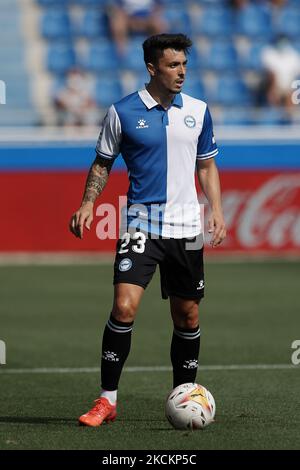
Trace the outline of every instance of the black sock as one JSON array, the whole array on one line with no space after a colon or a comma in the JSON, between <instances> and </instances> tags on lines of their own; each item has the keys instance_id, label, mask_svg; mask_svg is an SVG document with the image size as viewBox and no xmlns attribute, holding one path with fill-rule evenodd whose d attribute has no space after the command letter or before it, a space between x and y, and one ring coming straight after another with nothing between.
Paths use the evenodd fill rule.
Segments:
<instances>
[{"instance_id":1,"label":"black sock","mask_svg":"<svg viewBox=\"0 0 300 470\"><path fill-rule=\"evenodd\" d=\"M186 329L180 328L174 325L174 328L171 346L171 359L173 367L173 386L174 388L183 383L194 382L196 378L198 365L198 360L200 345L200 330L199 326L192 329Z\"/></svg>"},{"instance_id":2,"label":"black sock","mask_svg":"<svg viewBox=\"0 0 300 470\"><path fill-rule=\"evenodd\" d=\"M127 323L119 321L110 316L105 328L103 336L102 348L101 371L101 384L102 388L109 391L118 389L118 385L123 366L129 354L131 342L131 335L133 322Z\"/></svg>"}]
</instances>

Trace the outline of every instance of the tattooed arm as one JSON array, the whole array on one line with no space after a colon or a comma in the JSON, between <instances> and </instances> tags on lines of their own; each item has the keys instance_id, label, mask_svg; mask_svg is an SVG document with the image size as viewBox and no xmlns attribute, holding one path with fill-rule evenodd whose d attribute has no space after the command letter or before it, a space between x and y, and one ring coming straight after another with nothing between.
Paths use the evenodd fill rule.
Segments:
<instances>
[{"instance_id":1,"label":"tattooed arm","mask_svg":"<svg viewBox=\"0 0 300 470\"><path fill-rule=\"evenodd\" d=\"M113 160L104 159L98 156L97 156L90 169L87 178L84 194L80 208L72 215L69 227L71 232L78 238L83 238L83 229L84 225L89 231L93 218L93 209L94 203L99 195L101 194L108 180L109 174L112 168Z\"/></svg>"}]
</instances>

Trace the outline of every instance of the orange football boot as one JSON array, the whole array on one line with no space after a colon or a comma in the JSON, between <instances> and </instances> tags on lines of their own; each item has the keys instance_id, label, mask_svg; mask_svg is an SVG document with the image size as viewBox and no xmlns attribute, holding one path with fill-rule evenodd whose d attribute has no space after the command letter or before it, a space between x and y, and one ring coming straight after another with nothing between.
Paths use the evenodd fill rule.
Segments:
<instances>
[{"instance_id":1,"label":"orange football boot","mask_svg":"<svg viewBox=\"0 0 300 470\"><path fill-rule=\"evenodd\" d=\"M101 397L95 400L96 405L89 411L81 416L80 416L79 420L79 424L82 425L94 427L100 426L104 421L107 423L115 421L117 415L116 410L116 405L111 405L109 401L105 397Z\"/></svg>"}]
</instances>

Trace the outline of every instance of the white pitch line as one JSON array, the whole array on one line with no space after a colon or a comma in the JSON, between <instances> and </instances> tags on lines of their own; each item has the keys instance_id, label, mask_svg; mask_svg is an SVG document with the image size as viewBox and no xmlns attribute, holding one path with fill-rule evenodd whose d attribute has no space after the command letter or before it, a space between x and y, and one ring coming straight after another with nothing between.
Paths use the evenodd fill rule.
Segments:
<instances>
[{"instance_id":1,"label":"white pitch line","mask_svg":"<svg viewBox=\"0 0 300 470\"><path fill-rule=\"evenodd\" d=\"M60 374L93 373L98 373L100 369L99 367L68 368L34 368L6 369L2 366L0 369L0 375L3 374ZM292 369L300 369L300 367L290 364L236 364L234 365L208 365L198 367L199 371L216 371L245 370L269 370ZM171 366L138 366L134 367L125 367L124 372L138 373L143 372L163 372L172 370Z\"/></svg>"}]
</instances>

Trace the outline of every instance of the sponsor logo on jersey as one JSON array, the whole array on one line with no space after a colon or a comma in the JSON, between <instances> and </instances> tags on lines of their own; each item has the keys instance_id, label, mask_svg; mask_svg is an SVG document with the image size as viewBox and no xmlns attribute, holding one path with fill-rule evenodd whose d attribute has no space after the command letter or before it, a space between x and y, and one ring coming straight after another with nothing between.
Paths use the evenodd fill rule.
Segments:
<instances>
[{"instance_id":1,"label":"sponsor logo on jersey","mask_svg":"<svg viewBox=\"0 0 300 470\"><path fill-rule=\"evenodd\" d=\"M129 271L132 266L132 261L128 258L126 258L122 260L119 265L119 270L122 272Z\"/></svg>"},{"instance_id":2,"label":"sponsor logo on jersey","mask_svg":"<svg viewBox=\"0 0 300 470\"><path fill-rule=\"evenodd\" d=\"M137 124L136 129L142 129L149 128L149 125L148 125L146 120L144 119L139 119L137 123L138 125Z\"/></svg>"},{"instance_id":3,"label":"sponsor logo on jersey","mask_svg":"<svg viewBox=\"0 0 300 470\"><path fill-rule=\"evenodd\" d=\"M196 121L194 117L190 115L186 115L188 116L185 116L184 121L185 125L189 128L194 128L196 125Z\"/></svg>"},{"instance_id":4,"label":"sponsor logo on jersey","mask_svg":"<svg viewBox=\"0 0 300 470\"><path fill-rule=\"evenodd\" d=\"M197 288L197 290L201 290L204 289L204 282L205 281L201 280L200 279L199 284Z\"/></svg>"}]
</instances>

